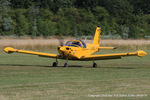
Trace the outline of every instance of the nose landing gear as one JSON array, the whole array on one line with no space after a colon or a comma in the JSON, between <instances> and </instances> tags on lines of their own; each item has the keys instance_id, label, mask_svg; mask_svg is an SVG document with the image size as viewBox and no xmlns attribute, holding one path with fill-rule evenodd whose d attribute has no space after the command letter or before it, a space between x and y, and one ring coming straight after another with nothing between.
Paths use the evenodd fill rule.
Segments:
<instances>
[{"instance_id":1,"label":"nose landing gear","mask_svg":"<svg viewBox=\"0 0 150 100\"><path fill-rule=\"evenodd\" d=\"M55 67L59 66L58 65L58 62L56 58L56 62L53 62L52 66ZM67 59L64 65L64 67L68 67L68 59Z\"/></svg>"},{"instance_id":2,"label":"nose landing gear","mask_svg":"<svg viewBox=\"0 0 150 100\"><path fill-rule=\"evenodd\" d=\"M67 58L65 65L64 63L64 67L68 67L68 60Z\"/></svg>"}]
</instances>

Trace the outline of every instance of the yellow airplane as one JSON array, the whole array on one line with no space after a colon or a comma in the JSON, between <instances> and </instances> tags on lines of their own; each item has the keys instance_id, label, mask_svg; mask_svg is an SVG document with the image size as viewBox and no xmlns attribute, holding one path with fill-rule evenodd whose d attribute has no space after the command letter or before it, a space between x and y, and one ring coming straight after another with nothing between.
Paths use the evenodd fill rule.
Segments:
<instances>
[{"instance_id":1,"label":"yellow airplane","mask_svg":"<svg viewBox=\"0 0 150 100\"><path fill-rule=\"evenodd\" d=\"M67 41L65 45L63 46L58 46L58 52L59 54L44 53L31 51L21 50L15 49L11 47L8 47L4 48L4 51L7 53L11 53L15 52L20 53L29 54L41 56L43 57L54 58L56 59L56 62L53 62L52 66L55 67L59 64L58 63L57 59L64 59L66 60L66 64L65 62L64 67L67 67L68 65L68 60L72 60L89 61L93 61L93 65L93 67L97 67L97 65L94 61L97 60L115 59L120 59L121 57L128 56L137 56L142 57L147 55L146 51L140 50L136 52L122 53L106 54L101 54L95 55L93 54L97 52L101 49L116 49L116 47L101 47L99 41L100 43L100 38L101 28L99 25L96 29L96 30L93 42L92 44L86 44L84 41L80 40Z\"/></svg>"}]
</instances>

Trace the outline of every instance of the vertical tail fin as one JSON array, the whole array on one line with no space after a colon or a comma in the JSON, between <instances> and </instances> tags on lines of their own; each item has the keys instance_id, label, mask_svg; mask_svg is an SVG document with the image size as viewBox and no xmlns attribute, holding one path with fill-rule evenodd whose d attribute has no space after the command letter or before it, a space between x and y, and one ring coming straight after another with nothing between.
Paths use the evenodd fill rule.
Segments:
<instances>
[{"instance_id":1,"label":"vertical tail fin","mask_svg":"<svg viewBox=\"0 0 150 100\"><path fill-rule=\"evenodd\" d=\"M93 44L97 45L101 44L99 43L100 39L101 27L99 25L96 29L95 36L94 37Z\"/></svg>"}]
</instances>

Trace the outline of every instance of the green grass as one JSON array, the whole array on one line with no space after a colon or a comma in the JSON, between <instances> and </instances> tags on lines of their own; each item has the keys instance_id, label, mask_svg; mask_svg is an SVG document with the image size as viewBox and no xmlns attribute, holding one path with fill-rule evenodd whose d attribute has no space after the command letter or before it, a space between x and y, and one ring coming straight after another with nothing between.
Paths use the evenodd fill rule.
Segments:
<instances>
[{"instance_id":1,"label":"green grass","mask_svg":"<svg viewBox=\"0 0 150 100\"><path fill-rule=\"evenodd\" d=\"M97 100L101 99L106 100L145 100L149 100L150 96L150 54L143 58L135 57L125 57L122 59L114 60L96 61L98 65L98 68L92 68L92 62L85 62L69 61L70 67L66 68L62 67L65 61L59 60L59 67L56 68L50 67L55 59L44 58L36 56L21 54L13 54L9 55L1 52L0 55L0 100L93 100ZM128 94L145 94L148 96L140 97L91 97L87 95L104 95L104 94L108 95L121 94L127 95ZM120 52L119 50L114 52Z\"/></svg>"}]
</instances>

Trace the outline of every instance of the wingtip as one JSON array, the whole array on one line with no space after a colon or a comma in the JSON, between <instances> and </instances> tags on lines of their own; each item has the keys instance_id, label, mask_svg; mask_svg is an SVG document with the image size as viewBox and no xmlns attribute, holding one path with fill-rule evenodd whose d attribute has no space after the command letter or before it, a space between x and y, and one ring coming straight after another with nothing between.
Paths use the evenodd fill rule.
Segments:
<instances>
[{"instance_id":1,"label":"wingtip","mask_svg":"<svg viewBox=\"0 0 150 100\"><path fill-rule=\"evenodd\" d=\"M138 50L140 51L137 51L137 56L142 57L146 56L148 54L144 51L142 50Z\"/></svg>"},{"instance_id":2,"label":"wingtip","mask_svg":"<svg viewBox=\"0 0 150 100\"><path fill-rule=\"evenodd\" d=\"M6 47L5 49L4 47L4 52L9 53L17 52L15 51L17 50L11 47Z\"/></svg>"}]
</instances>

